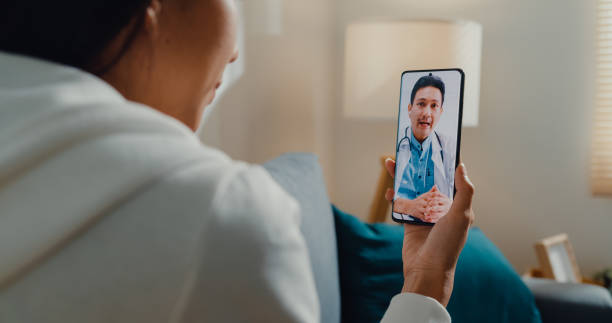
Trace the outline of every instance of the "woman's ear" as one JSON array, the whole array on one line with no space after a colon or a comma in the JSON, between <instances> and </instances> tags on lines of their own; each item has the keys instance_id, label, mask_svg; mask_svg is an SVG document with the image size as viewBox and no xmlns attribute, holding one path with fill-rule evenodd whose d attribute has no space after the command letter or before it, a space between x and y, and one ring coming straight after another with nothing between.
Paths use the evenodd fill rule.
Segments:
<instances>
[{"instance_id":1,"label":"woman's ear","mask_svg":"<svg viewBox=\"0 0 612 323\"><path fill-rule=\"evenodd\" d=\"M162 5L160 0L152 0L148 7L146 8L146 12L144 24L147 32L154 38L157 38L159 31L159 25L160 17L162 9Z\"/></svg>"}]
</instances>

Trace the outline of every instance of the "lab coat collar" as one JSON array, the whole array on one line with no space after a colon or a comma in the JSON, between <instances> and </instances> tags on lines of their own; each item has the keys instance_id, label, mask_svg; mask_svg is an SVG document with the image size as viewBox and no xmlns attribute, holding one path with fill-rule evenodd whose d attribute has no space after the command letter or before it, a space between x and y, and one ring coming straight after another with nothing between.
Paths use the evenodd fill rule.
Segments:
<instances>
[{"instance_id":1,"label":"lab coat collar","mask_svg":"<svg viewBox=\"0 0 612 323\"><path fill-rule=\"evenodd\" d=\"M443 149L441 145L440 138L435 130L430 136L432 140L432 160L434 164L435 170L435 174L440 176L443 181L446 181L446 174L443 159L442 160Z\"/></svg>"}]
</instances>

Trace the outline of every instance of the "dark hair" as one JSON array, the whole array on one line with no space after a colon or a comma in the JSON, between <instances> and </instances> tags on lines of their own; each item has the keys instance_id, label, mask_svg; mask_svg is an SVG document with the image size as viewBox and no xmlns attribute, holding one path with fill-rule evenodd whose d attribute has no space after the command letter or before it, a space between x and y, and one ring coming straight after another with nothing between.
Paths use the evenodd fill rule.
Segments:
<instances>
[{"instance_id":1,"label":"dark hair","mask_svg":"<svg viewBox=\"0 0 612 323\"><path fill-rule=\"evenodd\" d=\"M426 87L434 87L440 90L442 97L442 103L444 102L445 88L445 84L438 76L434 76L431 72L429 75L421 77L415 84L412 90L410 103L413 104L414 99L417 92L419 90Z\"/></svg>"},{"instance_id":2,"label":"dark hair","mask_svg":"<svg viewBox=\"0 0 612 323\"><path fill-rule=\"evenodd\" d=\"M5 0L0 13L0 50L35 57L85 69L96 74L102 74L115 64L128 49L142 26L147 8L152 0L61 0L57 1L45 0ZM99 62L99 56L123 29L127 27L134 23L123 45L115 57L107 62Z\"/></svg>"}]
</instances>

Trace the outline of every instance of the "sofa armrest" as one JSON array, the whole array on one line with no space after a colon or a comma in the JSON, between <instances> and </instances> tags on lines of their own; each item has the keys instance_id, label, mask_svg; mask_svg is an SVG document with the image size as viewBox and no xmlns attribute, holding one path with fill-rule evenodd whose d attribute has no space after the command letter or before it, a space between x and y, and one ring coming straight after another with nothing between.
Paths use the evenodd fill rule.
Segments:
<instances>
[{"instance_id":1,"label":"sofa armrest","mask_svg":"<svg viewBox=\"0 0 612 323\"><path fill-rule=\"evenodd\" d=\"M609 291L599 286L575 283L560 283L550 279L528 278L524 278L525 282L532 292L541 315L543 323L584 322L612 322L612 298Z\"/></svg>"},{"instance_id":2,"label":"sofa armrest","mask_svg":"<svg viewBox=\"0 0 612 323\"><path fill-rule=\"evenodd\" d=\"M323 174L316 156L308 153L291 153L285 154L265 163L264 167L283 189L293 196L300 205L301 213L301 230L308 248L321 310L320 322L340 322L340 315L341 307L336 236L332 210L326 190Z\"/></svg>"}]
</instances>

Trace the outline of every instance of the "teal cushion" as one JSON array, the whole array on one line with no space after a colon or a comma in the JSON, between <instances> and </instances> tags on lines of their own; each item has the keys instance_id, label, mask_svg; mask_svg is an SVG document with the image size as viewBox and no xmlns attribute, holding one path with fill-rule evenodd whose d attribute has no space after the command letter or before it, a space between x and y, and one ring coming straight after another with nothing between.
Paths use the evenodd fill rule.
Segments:
<instances>
[{"instance_id":1,"label":"teal cushion","mask_svg":"<svg viewBox=\"0 0 612 323\"><path fill-rule=\"evenodd\" d=\"M401 252L403 235L403 226L379 223L367 224L333 206L334 217L337 237L342 309L342 322L378 322L382 317L392 297L401 291L403 282ZM536 307L533 295L496 246L477 228L471 228L465 246L459 258L456 271L453 293L447 308L454 323L503 322L521 322L530 323L541 322L540 315Z\"/></svg>"}]
</instances>

